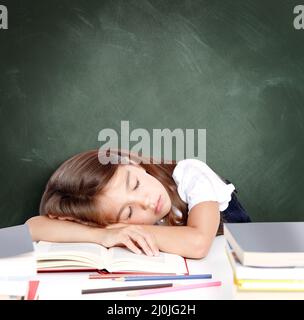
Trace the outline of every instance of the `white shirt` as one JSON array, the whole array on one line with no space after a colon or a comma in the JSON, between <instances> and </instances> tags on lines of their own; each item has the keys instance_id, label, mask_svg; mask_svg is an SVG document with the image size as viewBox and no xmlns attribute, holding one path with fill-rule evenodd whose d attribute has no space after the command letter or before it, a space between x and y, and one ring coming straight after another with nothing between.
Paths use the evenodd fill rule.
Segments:
<instances>
[{"instance_id":1,"label":"white shirt","mask_svg":"<svg viewBox=\"0 0 304 320\"><path fill-rule=\"evenodd\" d=\"M188 212L197 204L204 201L217 201L219 204L219 210L224 211L228 206L232 193L235 189L233 183L227 184L205 163L197 159L186 159L178 162L173 172L172 176L177 185L177 190L181 199L188 204ZM172 208L176 214L181 214L179 210Z\"/></svg>"}]
</instances>

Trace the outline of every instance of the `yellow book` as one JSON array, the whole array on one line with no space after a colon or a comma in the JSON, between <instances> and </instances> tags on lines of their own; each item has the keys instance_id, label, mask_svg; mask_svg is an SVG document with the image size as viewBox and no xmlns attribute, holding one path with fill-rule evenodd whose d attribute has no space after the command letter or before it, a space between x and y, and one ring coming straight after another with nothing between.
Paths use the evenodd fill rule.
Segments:
<instances>
[{"instance_id":1,"label":"yellow book","mask_svg":"<svg viewBox=\"0 0 304 320\"><path fill-rule=\"evenodd\" d=\"M262 291L300 291L304 292L304 281L302 280L250 280L252 279L240 280L234 278L234 282L237 287L238 290Z\"/></svg>"},{"instance_id":2,"label":"yellow book","mask_svg":"<svg viewBox=\"0 0 304 320\"><path fill-rule=\"evenodd\" d=\"M302 291L269 291L263 290L259 291L255 290L239 290L237 286L233 284L233 295L235 300L304 300L304 292Z\"/></svg>"}]
</instances>

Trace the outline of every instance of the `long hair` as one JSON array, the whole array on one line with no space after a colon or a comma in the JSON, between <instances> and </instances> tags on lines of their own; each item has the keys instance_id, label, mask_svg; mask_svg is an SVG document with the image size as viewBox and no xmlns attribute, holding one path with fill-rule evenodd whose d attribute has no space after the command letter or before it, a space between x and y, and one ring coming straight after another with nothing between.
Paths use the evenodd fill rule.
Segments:
<instances>
[{"instance_id":1,"label":"long hair","mask_svg":"<svg viewBox=\"0 0 304 320\"><path fill-rule=\"evenodd\" d=\"M177 208L182 213L182 217L175 215L171 207L170 212L163 218L168 225L185 225L187 220L188 206L179 196L176 184L172 177L173 171L176 165L175 160L170 164L161 163L156 165L154 159L136 155L129 151L125 151L113 149L109 150L102 150L94 149L78 154L67 160L56 170L50 178L47 184L41 200L39 209L40 215L50 215L54 217L64 217L68 219L105 226L108 224L104 216L98 212L96 202L96 195L102 195L106 186L115 173L118 167L123 162L108 161L107 165L101 163L102 158L123 160L127 159L131 165L135 163L141 166L151 175L158 179L164 186L169 195L173 206Z\"/></svg>"}]
</instances>

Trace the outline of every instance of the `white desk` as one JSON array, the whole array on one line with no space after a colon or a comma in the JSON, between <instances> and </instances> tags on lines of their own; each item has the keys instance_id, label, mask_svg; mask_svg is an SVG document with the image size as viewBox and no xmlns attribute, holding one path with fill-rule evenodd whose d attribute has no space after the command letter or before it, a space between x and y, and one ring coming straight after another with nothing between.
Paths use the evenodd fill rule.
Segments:
<instances>
[{"instance_id":1,"label":"white desk","mask_svg":"<svg viewBox=\"0 0 304 320\"><path fill-rule=\"evenodd\" d=\"M207 257L200 260L187 260L190 274L201 273L211 273L213 277L209 280L176 280L172 282L186 284L211 281L221 281L223 286L217 287L204 288L173 292L134 297L127 296L127 292L120 292L91 294L81 295L81 289L107 287L113 286L113 280L109 279L88 279L89 272L69 273L50 273L38 274L36 278L40 280L39 291L39 299L42 300L97 300L183 300L210 300L223 299L228 300L233 299L233 274L224 248L225 244L223 235L215 239ZM155 283L155 281L141 281L140 284L150 284ZM115 285L120 286L124 283L116 281ZM135 285L133 282L126 285Z\"/></svg>"}]
</instances>

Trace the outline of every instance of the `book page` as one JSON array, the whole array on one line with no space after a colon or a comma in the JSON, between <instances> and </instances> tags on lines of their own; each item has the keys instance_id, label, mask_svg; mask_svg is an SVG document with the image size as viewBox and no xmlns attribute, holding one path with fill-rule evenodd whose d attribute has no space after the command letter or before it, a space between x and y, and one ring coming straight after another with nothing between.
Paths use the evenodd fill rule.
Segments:
<instances>
[{"instance_id":1,"label":"book page","mask_svg":"<svg viewBox=\"0 0 304 320\"><path fill-rule=\"evenodd\" d=\"M161 252L159 256L153 256L155 257L148 256L144 254L136 254L125 248L119 247L114 247L110 249L109 249L111 256L111 258L115 260L119 260L120 262L125 261L131 261L144 263L147 262L151 262L151 258L152 258L153 263L165 263L166 260L164 254L162 253Z\"/></svg>"},{"instance_id":2,"label":"book page","mask_svg":"<svg viewBox=\"0 0 304 320\"><path fill-rule=\"evenodd\" d=\"M180 273L182 274L187 273L186 265L183 257L173 254L166 253L160 252L159 256L148 256L144 254L136 254L132 252L128 249L123 247L113 247L108 250L109 254L109 264L111 271L139 271L148 272L171 273Z\"/></svg>"},{"instance_id":3,"label":"book page","mask_svg":"<svg viewBox=\"0 0 304 320\"><path fill-rule=\"evenodd\" d=\"M92 243L56 243L40 241L38 244L35 244L36 256L38 261L63 260L79 261L83 261L85 263L83 265L93 266L103 268L106 263L108 254L108 249L100 245ZM62 263L60 265L62 266L66 263ZM54 265L54 263L51 264Z\"/></svg>"},{"instance_id":4,"label":"book page","mask_svg":"<svg viewBox=\"0 0 304 320\"><path fill-rule=\"evenodd\" d=\"M47 251L48 254L56 253L54 254L70 252L71 253L78 253L98 255L98 256L102 254L102 251L107 252L107 249L99 245L91 243L52 243L47 246L43 247L43 250Z\"/></svg>"}]
</instances>

